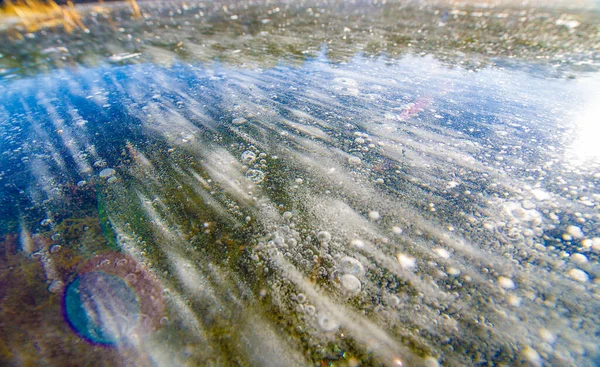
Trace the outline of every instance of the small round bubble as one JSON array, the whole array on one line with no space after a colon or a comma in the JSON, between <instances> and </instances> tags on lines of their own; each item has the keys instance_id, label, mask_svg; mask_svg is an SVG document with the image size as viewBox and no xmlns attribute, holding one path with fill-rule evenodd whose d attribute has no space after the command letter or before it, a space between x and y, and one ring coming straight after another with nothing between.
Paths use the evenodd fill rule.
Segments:
<instances>
[{"instance_id":1,"label":"small round bubble","mask_svg":"<svg viewBox=\"0 0 600 367\"><path fill-rule=\"evenodd\" d=\"M331 239L332 237L330 233L326 231L321 231L317 233L317 238L319 242L324 243L328 243Z\"/></svg>"}]
</instances>

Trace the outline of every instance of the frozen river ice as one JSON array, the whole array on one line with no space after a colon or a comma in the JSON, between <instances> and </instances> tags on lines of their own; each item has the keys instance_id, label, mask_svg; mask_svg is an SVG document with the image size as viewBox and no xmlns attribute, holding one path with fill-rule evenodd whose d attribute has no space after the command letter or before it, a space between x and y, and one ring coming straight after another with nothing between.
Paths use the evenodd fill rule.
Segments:
<instances>
[{"instance_id":1,"label":"frozen river ice","mask_svg":"<svg viewBox=\"0 0 600 367\"><path fill-rule=\"evenodd\" d=\"M149 3L142 7L143 20L126 18L127 7L104 12L87 7L82 22L90 28L67 34L45 29L20 40L5 30L12 43L0 49L0 146L0 364L181 366L185 365L302 366L469 366L597 366L600 362L600 191L598 13L526 8L412 3L407 4L291 5ZM113 17L122 28L108 26ZM91 33L102 42L85 40Z\"/></svg>"}]
</instances>

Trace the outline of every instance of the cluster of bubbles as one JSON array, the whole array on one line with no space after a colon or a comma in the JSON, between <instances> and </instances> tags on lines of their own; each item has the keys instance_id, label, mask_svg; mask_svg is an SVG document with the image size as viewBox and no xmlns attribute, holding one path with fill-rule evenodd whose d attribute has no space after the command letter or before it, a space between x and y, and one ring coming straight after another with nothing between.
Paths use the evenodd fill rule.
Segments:
<instances>
[{"instance_id":1,"label":"cluster of bubbles","mask_svg":"<svg viewBox=\"0 0 600 367\"><path fill-rule=\"evenodd\" d=\"M257 153L257 149L254 147L250 147L250 149L246 150L242 153L240 158L243 165L242 169L246 178L247 178L252 182L256 184L261 183L266 177L266 176L263 170L267 167L266 163L266 159L267 155L263 152Z\"/></svg>"},{"instance_id":2,"label":"cluster of bubbles","mask_svg":"<svg viewBox=\"0 0 600 367\"><path fill-rule=\"evenodd\" d=\"M108 183L112 183L116 181L117 180L116 173L115 169L111 168L104 168L99 172L98 177L102 179L105 179Z\"/></svg>"}]
</instances>

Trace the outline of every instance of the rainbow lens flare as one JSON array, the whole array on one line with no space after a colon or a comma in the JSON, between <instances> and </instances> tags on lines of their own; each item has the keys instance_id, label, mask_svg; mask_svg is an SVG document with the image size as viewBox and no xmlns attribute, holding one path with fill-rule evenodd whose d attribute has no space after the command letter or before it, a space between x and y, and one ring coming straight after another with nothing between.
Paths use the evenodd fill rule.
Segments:
<instances>
[{"instance_id":1,"label":"rainbow lens flare","mask_svg":"<svg viewBox=\"0 0 600 367\"><path fill-rule=\"evenodd\" d=\"M83 338L91 343L107 345L115 345L126 341L136 328L140 318L140 304L136 292L120 277L100 271L95 271L79 275L66 287L64 301L66 317L71 327Z\"/></svg>"}]
</instances>

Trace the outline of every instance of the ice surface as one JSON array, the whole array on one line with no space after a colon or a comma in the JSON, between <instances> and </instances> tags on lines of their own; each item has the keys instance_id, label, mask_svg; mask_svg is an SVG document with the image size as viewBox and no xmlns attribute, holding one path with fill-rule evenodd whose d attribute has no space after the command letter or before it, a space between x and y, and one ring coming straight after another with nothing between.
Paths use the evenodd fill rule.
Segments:
<instances>
[{"instance_id":1,"label":"ice surface","mask_svg":"<svg viewBox=\"0 0 600 367\"><path fill-rule=\"evenodd\" d=\"M113 365L321 365L442 365L507 364L596 366L599 360L600 254L600 164L589 128L597 109L589 96L598 96L597 48L590 39L597 33L589 14L491 6L425 6L418 12L409 5L348 5L337 10L333 5L251 7L148 3L143 21L125 20L114 38L101 13L90 12L90 32L104 35L107 41L77 48L78 35L64 35L65 52L43 52L46 62L30 57L34 49L49 50L49 38L25 39L23 48L1 53L0 63L20 63L0 78L0 145L0 225L4 252L0 253L0 316L1 364L24 360L58 364L68 357L83 364L101 356ZM81 306L74 292L89 271L92 263L96 278L132 290ZM89 330L115 334L106 350L78 339ZM71 311L79 310L75 332L64 322L60 300L68 288ZM82 59L75 68L63 68L69 57ZM95 330L83 324L98 317ZM475 28L481 37L468 38Z\"/></svg>"}]
</instances>

